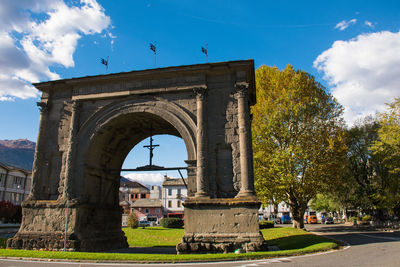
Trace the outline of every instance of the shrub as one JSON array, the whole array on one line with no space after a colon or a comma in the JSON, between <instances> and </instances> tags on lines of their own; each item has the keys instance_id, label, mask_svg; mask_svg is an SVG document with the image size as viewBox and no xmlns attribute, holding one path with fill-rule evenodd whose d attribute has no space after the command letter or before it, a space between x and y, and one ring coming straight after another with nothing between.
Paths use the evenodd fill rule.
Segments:
<instances>
[{"instance_id":1,"label":"shrub","mask_svg":"<svg viewBox=\"0 0 400 267\"><path fill-rule=\"evenodd\" d=\"M348 219L349 221L350 222L354 222L355 219L357 222L358 218L355 216L353 216Z\"/></svg>"},{"instance_id":2,"label":"shrub","mask_svg":"<svg viewBox=\"0 0 400 267\"><path fill-rule=\"evenodd\" d=\"M371 215L365 215L362 217L362 221L371 221L371 217L372 219Z\"/></svg>"},{"instance_id":3,"label":"shrub","mask_svg":"<svg viewBox=\"0 0 400 267\"><path fill-rule=\"evenodd\" d=\"M178 218L162 218L160 222L161 226L165 228L179 228L183 227L184 223L182 219Z\"/></svg>"},{"instance_id":4,"label":"shrub","mask_svg":"<svg viewBox=\"0 0 400 267\"><path fill-rule=\"evenodd\" d=\"M7 238L1 237L0 238L0 249L5 249L6 247L7 242Z\"/></svg>"},{"instance_id":5,"label":"shrub","mask_svg":"<svg viewBox=\"0 0 400 267\"><path fill-rule=\"evenodd\" d=\"M4 222L5 223L19 223L21 222L22 214L22 210L20 205L14 205L12 202L8 201L0 201L0 220Z\"/></svg>"},{"instance_id":6,"label":"shrub","mask_svg":"<svg viewBox=\"0 0 400 267\"><path fill-rule=\"evenodd\" d=\"M13 219L12 219L14 223L21 223L22 219L22 209L21 205L15 205L16 212L13 217Z\"/></svg>"},{"instance_id":7,"label":"shrub","mask_svg":"<svg viewBox=\"0 0 400 267\"><path fill-rule=\"evenodd\" d=\"M138 218L134 212L133 212L129 214L127 221L127 227L132 228L138 228L139 222Z\"/></svg>"},{"instance_id":8,"label":"shrub","mask_svg":"<svg viewBox=\"0 0 400 267\"><path fill-rule=\"evenodd\" d=\"M261 229L272 228L274 227L274 223L273 221L261 220L263 221L259 221L259 228Z\"/></svg>"}]
</instances>

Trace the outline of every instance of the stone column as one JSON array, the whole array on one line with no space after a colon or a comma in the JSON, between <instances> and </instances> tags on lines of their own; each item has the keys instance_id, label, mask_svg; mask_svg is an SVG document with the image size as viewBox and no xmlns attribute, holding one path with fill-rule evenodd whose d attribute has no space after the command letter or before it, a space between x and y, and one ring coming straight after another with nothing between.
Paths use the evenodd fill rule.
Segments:
<instances>
[{"instance_id":1,"label":"stone column","mask_svg":"<svg viewBox=\"0 0 400 267\"><path fill-rule=\"evenodd\" d=\"M248 102L248 83L237 83L236 86L237 91L236 95L238 106L238 115L239 137L240 159L241 181L241 187L239 192L237 196L240 197L254 196L253 160L252 149L250 119L250 110Z\"/></svg>"},{"instance_id":2,"label":"stone column","mask_svg":"<svg viewBox=\"0 0 400 267\"><path fill-rule=\"evenodd\" d=\"M197 191L194 197L209 197L209 183L207 175L207 159L208 155L207 140L207 127L206 98L206 87L198 87L193 89L196 94L197 108L197 131L196 135L197 151L197 162L196 181L196 185Z\"/></svg>"},{"instance_id":3,"label":"stone column","mask_svg":"<svg viewBox=\"0 0 400 267\"><path fill-rule=\"evenodd\" d=\"M190 197L194 197L195 193L197 189L197 180L196 173L197 164L196 160L185 160L185 162L187 165L187 177L188 175L187 184L187 196Z\"/></svg>"},{"instance_id":4,"label":"stone column","mask_svg":"<svg viewBox=\"0 0 400 267\"><path fill-rule=\"evenodd\" d=\"M36 145L32 172L31 191L28 200L36 200L41 198L40 191L41 182L38 180L42 180L43 178L41 174L41 170L43 166L43 158L46 135L47 130L48 118L48 104L44 102L37 102L37 106L39 107L40 111L40 118L38 135Z\"/></svg>"},{"instance_id":5,"label":"stone column","mask_svg":"<svg viewBox=\"0 0 400 267\"><path fill-rule=\"evenodd\" d=\"M66 164L65 179L64 184L63 197L67 199L71 199L74 190L72 188L73 178L74 162L73 162L76 146L76 137L78 129L79 109L80 104L78 100L74 100L72 104L72 111L70 124L70 128L69 145L68 152L66 160Z\"/></svg>"}]
</instances>

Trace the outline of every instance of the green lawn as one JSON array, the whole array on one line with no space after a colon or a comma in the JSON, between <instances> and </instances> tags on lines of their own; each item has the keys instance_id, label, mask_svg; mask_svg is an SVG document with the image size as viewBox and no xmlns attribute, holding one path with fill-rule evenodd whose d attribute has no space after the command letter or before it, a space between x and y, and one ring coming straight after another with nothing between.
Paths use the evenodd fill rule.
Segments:
<instances>
[{"instance_id":1,"label":"green lawn","mask_svg":"<svg viewBox=\"0 0 400 267\"><path fill-rule=\"evenodd\" d=\"M71 252L45 251L32 251L22 250L0 249L0 257L48 258L53 259L95 260L102 261L156 262L180 262L212 260L254 259L279 257L284 256L298 255L337 248L338 244L328 239L321 236L316 236L305 231L284 227L286 228L276 228L264 229L261 231L269 245L274 245L279 247L282 251L272 251L236 254L232 253L222 254L200 254L178 255L148 254L105 253ZM149 227L144 229L140 228L136 229L123 229L126 235L130 246L146 247L165 246L175 246L181 239L184 233L184 229L168 229L160 227Z\"/></svg>"},{"instance_id":2,"label":"green lawn","mask_svg":"<svg viewBox=\"0 0 400 267\"><path fill-rule=\"evenodd\" d=\"M141 228L131 229L133 228L123 228L128 241L129 247L143 247L166 246L176 246L181 240L184 233L184 229L171 229L160 227L147 227L143 229Z\"/></svg>"},{"instance_id":3,"label":"green lawn","mask_svg":"<svg viewBox=\"0 0 400 267\"><path fill-rule=\"evenodd\" d=\"M320 247L333 242L333 241L322 236L315 235L311 233L305 231L292 228L288 227L283 227L281 228L276 228L262 229L261 231L265 239L270 246L278 246L282 250L287 250L307 248L307 247L316 246Z\"/></svg>"}]
</instances>

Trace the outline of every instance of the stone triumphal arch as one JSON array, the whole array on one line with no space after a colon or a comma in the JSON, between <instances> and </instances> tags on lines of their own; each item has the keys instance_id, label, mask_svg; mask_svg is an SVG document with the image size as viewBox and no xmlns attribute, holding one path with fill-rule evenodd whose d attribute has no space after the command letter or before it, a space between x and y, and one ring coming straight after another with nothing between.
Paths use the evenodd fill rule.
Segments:
<instances>
[{"instance_id":1,"label":"stone triumphal arch","mask_svg":"<svg viewBox=\"0 0 400 267\"><path fill-rule=\"evenodd\" d=\"M121 168L125 158L131 149L142 140L154 134L170 134L183 138L187 151L188 197L185 201L185 234L181 243L176 246L179 253L203 252L225 252L240 248L250 252L263 249L265 243L258 227L258 213L259 203L254 193L249 107L255 103L254 64L252 60L163 68L61 80L34 84L43 93L39 104L41 113L39 131L34 163L32 189L30 196L23 204L23 220L19 231L16 236L8 241L8 247L31 249L64 249L86 251L95 251L121 248L128 246L121 228L121 210L118 204L118 192Z\"/></svg>"}]
</instances>

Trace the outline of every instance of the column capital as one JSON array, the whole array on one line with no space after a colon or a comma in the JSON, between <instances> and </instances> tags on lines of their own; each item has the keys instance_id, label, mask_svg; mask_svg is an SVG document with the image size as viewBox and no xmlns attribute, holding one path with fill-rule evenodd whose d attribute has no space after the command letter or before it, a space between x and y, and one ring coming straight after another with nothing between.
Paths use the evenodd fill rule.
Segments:
<instances>
[{"instance_id":1,"label":"column capital","mask_svg":"<svg viewBox=\"0 0 400 267\"><path fill-rule=\"evenodd\" d=\"M73 100L72 103L72 109L75 113L77 111L80 105L81 101L79 100Z\"/></svg>"},{"instance_id":2,"label":"column capital","mask_svg":"<svg viewBox=\"0 0 400 267\"><path fill-rule=\"evenodd\" d=\"M194 87L193 90L196 95L196 98L200 100L204 100L206 96L207 91L207 87L201 86L197 87Z\"/></svg>"},{"instance_id":3,"label":"column capital","mask_svg":"<svg viewBox=\"0 0 400 267\"><path fill-rule=\"evenodd\" d=\"M49 106L47 102L38 102L36 103L39 108L41 114L42 113L47 112L49 108Z\"/></svg>"},{"instance_id":4,"label":"column capital","mask_svg":"<svg viewBox=\"0 0 400 267\"><path fill-rule=\"evenodd\" d=\"M242 98L247 97L249 85L247 82L239 82L235 84L236 93L237 98Z\"/></svg>"}]
</instances>

